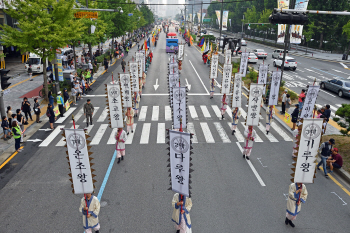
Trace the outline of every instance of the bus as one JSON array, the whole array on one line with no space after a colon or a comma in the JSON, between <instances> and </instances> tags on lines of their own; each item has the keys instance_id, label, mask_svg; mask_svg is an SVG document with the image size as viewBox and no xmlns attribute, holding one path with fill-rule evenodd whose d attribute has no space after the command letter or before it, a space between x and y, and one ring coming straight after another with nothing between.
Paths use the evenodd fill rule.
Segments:
<instances>
[{"instance_id":1,"label":"bus","mask_svg":"<svg viewBox=\"0 0 350 233\"><path fill-rule=\"evenodd\" d=\"M173 32L167 34L166 45L166 52L169 53L176 53L178 50L178 41L177 34Z\"/></svg>"}]
</instances>

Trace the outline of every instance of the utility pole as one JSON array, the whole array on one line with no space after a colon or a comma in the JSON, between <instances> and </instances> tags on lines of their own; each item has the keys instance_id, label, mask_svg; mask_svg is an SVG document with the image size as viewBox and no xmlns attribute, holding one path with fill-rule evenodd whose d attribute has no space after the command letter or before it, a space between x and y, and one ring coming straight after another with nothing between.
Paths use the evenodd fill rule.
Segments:
<instances>
[{"instance_id":1,"label":"utility pole","mask_svg":"<svg viewBox=\"0 0 350 233\"><path fill-rule=\"evenodd\" d=\"M92 51L92 49L91 42L89 42L88 45L89 50L90 54L90 61L92 61L92 56L93 58L92 54L93 56ZM88 28L88 33L91 34L91 27ZM86 6L88 9L88 0L86 0Z\"/></svg>"},{"instance_id":2,"label":"utility pole","mask_svg":"<svg viewBox=\"0 0 350 233\"><path fill-rule=\"evenodd\" d=\"M200 30L202 30L202 26L203 18L202 20L203 11L202 13L203 7L202 9L203 5L203 1L201 2L201 6L200 19Z\"/></svg>"},{"instance_id":3,"label":"utility pole","mask_svg":"<svg viewBox=\"0 0 350 233\"><path fill-rule=\"evenodd\" d=\"M225 0L222 0L221 8L220 19L219 28L220 26L219 30L220 30L219 42L219 46L218 51L219 51L221 39L222 31L222 27L223 11L223 1ZM224 52L224 44L222 39L223 50Z\"/></svg>"},{"instance_id":4,"label":"utility pole","mask_svg":"<svg viewBox=\"0 0 350 233\"><path fill-rule=\"evenodd\" d=\"M243 35L244 27L243 29L244 21L244 13L243 15L242 28L242 33L241 37L243 40Z\"/></svg>"},{"instance_id":5,"label":"utility pole","mask_svg":"<svg viewBox=\"0 0 350 233\"><path fill-rule=\"evenodd\" d=\"M185 11L184 12L185 18L185 22L184 27L186 31L186 26L187 22L186 17L186 5L185 7Z\"/></svg>"},{"instance_id":6,"label":"utility pole","mask_svg":"<svg viewBox=\"0 0 350 233\"><path fill-rule=\"evenodd\" d=\"M191 24L191 33L193 29L194 18L193 9L194 5L192 3L192 11ZM193 0L193 1L194 1L195 0Z\"/></svg>"}]
</instances>

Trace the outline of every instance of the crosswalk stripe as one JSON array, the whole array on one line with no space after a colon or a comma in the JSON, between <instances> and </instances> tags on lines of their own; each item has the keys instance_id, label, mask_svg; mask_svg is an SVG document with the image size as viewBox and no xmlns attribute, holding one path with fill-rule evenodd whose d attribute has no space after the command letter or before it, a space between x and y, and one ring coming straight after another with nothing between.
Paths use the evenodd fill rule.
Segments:
<instances>
[{"instance_id":1,"label":"crosswalk stripe","mask_svg":"<svg viewBox=\"0 0 350 233\"><path fill-rule=\"evenodd\" d=\"M205 105L201 105L200 107L203 113L204 117L208 120L212 117L211 116L206 106Z\"/></svg>"},{"instance_id":2,"label":"crosswalk stripe","mask_svg":"<svg viewBox=\"0 0 350 233\"><path fill-rule=\"evenodd\" d=\"M100 142L108 126L108 124L101 124L97 132L91 142L90 145L98 145Z\"/></svg>"},{"instance_id":3,"label":"crosswalk stripe","mask_svg":"<svg viewBox=\"0 0 350 233\"><path fill-rule=\"evenodd\" d=\"M107 107L105 107L102 113L98 119L97 122L103 122L106 118L108 114L108 110Z\"/></svg>"},{"instance_id":4,"label":"crosswalk stripe","mask_svg":"<svg viewBox=\"0 0 350 233\"><path fill-rule=\"evenodd\" d=\"M64 113L64 117L60 117L57 121L54 122L60 124L64 122L73 112L76 108L77 107L70 107L72 108L68 109L68 111Z\"/></svg>"},{"instance_id":5,"label":"crosswalk stripe","mask_svg":"<svg viewBox=\"0 0 350 233\"><path fill-rule=\"evenodd\" d=\"M230 107L228 105L227 107L227 111L226 111L230 118L232 119L232 111Z\"/></svg>"},{"instance_id":6,"label":"crosswalk stripe","mask_svg":"<svg viewBox=\"0 0 350 233\"><path fill-rule=\"evenodd\" d=\"M337 107L342 107L342 105L340 104L336 104Z\"/></svg>"},{"instance_id":7,"label":"crosswalk stripe","mask_svg":"<svg viewBox=\"0 0 350 233\"><path fill-rule=\"evenodd\" d=\"M212 105L212 108L218 118L221 119L221 112L218 106L216 105Z\"/></svg>"},{"instance_id":8,"label":"crosswalk stripe","mask_svg":"<svg viewBox=\"0 0 350 233\"><path fill-rule=\"evenodd\" d=\"M198 120L198 116L194 106L193 105L189 105L189 108L190 114L192 118L192 119L197 120Z\"/></svg>"},{"instance_id":9,"label":"crosswalk stripe","mask_svg":"<svg viewBox=\"0 0 350 233\"><path fill-rule=\"evenodd\" d=\"M207 143L215 143L215 141L212 135L208 125L206 122L200 122L201 127Z\"/></svg>"},{"instance_id":10,"label":"crosswalk stripe","mask_svg":"<svg viewBox=\"0 0 350 233\"><path fill-rule=\"evenodd\" d=\"M335 111L334 112L334 113L339 109L331 105L330 106L331 110Z\"/></svg>"},{"instance_id":11,"label":"crosswalk stripe","mask_svg":"<svg viewBox=\"0 0 350 233\"><path fill-rule=\"evenodd\" d=\"M66 145L66 141L63 140L66 138L62 137L60 141L55 145L58 146L65 146ZM76 127L77 130L79 127L79 125L75 125ZM73 129L75 127L73 126L69 129Z\"/></svg>"},{"instance_id":12,"label":"crosswalk stripe","mask_svg":"<svg viewBox=\"0 0 350 233\"><path fill-rule=\"evenodd\" d=\"M256 134L256 140L255 138L254 142L263 142L263 141L258 134L257 132ZM245 130L247 127L248 126L243 125L246 123L242 122L241 123L243 126Z\"/></svg>"},{"instance_id":13,"label":"crosswalk stripe","mask_svg":"<svg viewBox=\"0 0 350 233\"><path fill-rule=\"evenodd\" d=\"M75 116L74 114L74 118L75 122L77 122L83 114L83 108L81 108ZM73 123L72 119L70 122L71 123Z\"/></svg>"},{"instance_id":14,"label":"crosswalk stripe","mask_svg":"<svg viewBox=\"0 0 350 233\"><path fill-rule=\"evenodd\" d=\"M266 134L266 129L261 122L258 126L258 127L260 130L261 131L262 131L269 140L271 142L278 142L278 141L271 133L270 131L269 134Z\"/></svg>"},{"instance_id":15,"label":"crosswalk stripe","mask_svg":"<svg viewBox=\"0 0 350 233\"><path fill-rule=\"evenodd\" d=\"M54 138L61 133L61 128L64 128L64 125L58 125L44 141L42 141L42 143L38 146L41 147L46 147L52 142Z\"/></svg>"},{"instance_id":16,"label":"crosswalk stripe","mask_svg":"<svg viewBox=\"0 0 350 233\"><path fill-rule=\"evenodd\" d=\"M159 106L153 106L152 116L151 120L154 121L158 121L159 117Z\"/></svg>"},{"instance_id":17,"label":"crosswalk stripe","mask_svg":"<svg viewBox=\"0 0 350 233\"><path fill-rule=\"evenodd\" d=\"M86 129L87 134L89 134L91 131L94 125L89 125Z\"/></svg>"},{"instance_id":18,"label":"crosswalk stripe","mask_svg":"<svg viewBox=\"0 0 350 233\"><path fill-rule=\"evenodd\" d=\"M236 134L234 134L238 142L244 142L244 137L240 131L239 132L238 128L236 128L235 133ZM231 130L232 123L228 122L227 122L230 129Z\"/></svg>"},{"instance_id":19,"label":"crosswalk stripe","mask_svg":"<svg viewBox=\"0 0 350 233\"><path fill-rule=\"evenodd\" d=\"M107 144L116 144L116 142L115 135L118 130L118 128L113 128L108 141ZM135 124L134 125L135 127Z\"/></svg>"},{"instance_id":20,"label":"crosswalk stripe","mask_svg":"<svg viewBox=\"0 0 350 233\"><path fill-rule=\"evenodd\" d=\"M241 115L243 118L245 120L247 116L247 114L243 109L242 107L240 110L241 111Z\"/></svg>"},{"instance_id":21,"label":"crosswalk stripe","mask_svg":"<svg viewBox=\"0 0 350 233\"><path fill-rule=\"evenodd\" d=\"M225 131L221 124L218 122L214 122L214 124L224 144L225 143L231 143L231 141Z\"/></svg>"},{"instance_id":22,"label":"crosswalk stripe","mask_svg":"<svg viewBox=\"0 0 350 233\"><path fill-rule=\"evenodd\" d=\"M319 104L315 104L318 109L321 109L323 106ZM335 117L335 112L331 111L331 115L332 117ZM334 108L332 105L331 108L332 109L332 107L335 109L337 108ZM335 111L336 111L336 110Z\"/></svg>"},{"instance_id":23,"label":"crosswalk stripe","mask_svg":"<svg viewBox=\"0 0 350 233\"><path fill-rule=\"evenodd\" d=\"M273 128L284 140L285 141L293 141L293 139L283 130L274 122L271 123L271 128Z\"/></svg>"},{"instance_id":24,"label":"crosswalk stripe","mask_svg":"<svg viewBox=\"0 0 350 233\"><path fill-rule=\"evenodd\" d=\"M145 121L146 117L147 111L148 106L142 106L141 109L138 121Z\"/></svg>"},{"instance_id":25,"label":"crosswalk stripe","mask_svg":"<svg viewBox=\"0 0 350 233\"><path fill-rule=\"evenodd\" d=\"M140 144L148 144L149 140L150 129L151 127L151 123L144 123L142 131L140 140Z\"/></svg>"},{"instance_id":26,"label":"crosswalk stripe","mask_svg":"<svg viewBox=\"0 0 350 233\"><path fill-rule=\"evenodd\" d=\"M96 114L98 111L100 107L94 107L94 112L92 116L93 119L98 115ZM85 118L83 122L86 122L86 116L85 114Z\"/></svg>"},{"instance_id":27,"label":"crosswalk stripe","mask_svg":"<svg viewBox=\"0 0 350 233\"><path fill-rule=\"evenodd\" d=\"M168 106L165 106L165 121L172 121L172 117L171 110L170 106L166 105Z\"/></svg>"},{"instance_id":28,"label":"crosswalk stripe","mask_svg":"<svg viewBox=\"0 0 350 233\"><path fill-rule=\"evenodd\" d=\"M195 132L194 125L192 122L188 122L187 125L187 129L189 133L193 134L192 139L192 143L198 143L198 141L197 136Z\"/></svg>"},{"instance_id":29,"label":"crosswalk stripe","mask_svg":"<svg viewBox=\"0 0 350 233\"><path fill-rule=\"evenodd\" d=\"M136 131L136 129L137 123L134 123L133 125L133 129L134 133L130 133L127 137L127 139L125 143L126 144L132 144L133 138Z\"/></svg>"},{"instance_id":30,"label":"crosswalk stripe","mask_svg":"<svg viewBox=\"0 0 350 233\"><path fill-rule=\"evenodd\" d=\"M157 144L164 144L165 142L165 123L158 123L157 139Z\"/></svg>"}]
</instances>

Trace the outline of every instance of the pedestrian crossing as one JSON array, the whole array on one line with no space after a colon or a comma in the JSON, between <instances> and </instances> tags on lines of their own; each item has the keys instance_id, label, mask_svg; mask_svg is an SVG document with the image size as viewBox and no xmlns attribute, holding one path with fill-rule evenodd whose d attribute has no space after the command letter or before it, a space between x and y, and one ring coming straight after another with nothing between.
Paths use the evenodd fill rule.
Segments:
<instances>
[{"instance_id":1,"label":"pedestrian crossing","mask_svg":"<svg viewBox=\"0 0 350 233\"><path fill-rule=\"evenodd\" d=\"M187 128L183 130L192 134L192 143L206 143L210 144L217 143L224 143L245 142L244 134L246 112L241 108L241 115L238 126L234 135L231 135L232 119L232 113L229 107L224 115L225 119L221 121L221 112L218 105L203 105L197 106L189 104L188 108L190 115L188 121ZM164 144L167 142L166 137L166 129L172 129L171 113L170 106L142 106L140 112L139 118L135 119L133 131L128 134L126 144L138 144L142 145L149 144ZM111 129L107 121L108 111L107 107L95 108L92 125L85 126L86 122L82 109L74 109L71 114L77 113L75 116L76 128L80 128L85 127L86 132L90 135L90 145L112 145L116 143L115 136L118 129ZM255 142L270 142L293 141L291 137L274 122L272 122L269 134L266 134L265 125L265 120L262 120L256 129L257 135ZM46 147L52 144L58 147L67 145L63 138L59 136L62 128L73 128L71 120L66 120L57 126L38 147ZM64 119L69 119L69 115L67 111ZM263 119L265 117L259 116Z\"/></svg>"}]
</instances>

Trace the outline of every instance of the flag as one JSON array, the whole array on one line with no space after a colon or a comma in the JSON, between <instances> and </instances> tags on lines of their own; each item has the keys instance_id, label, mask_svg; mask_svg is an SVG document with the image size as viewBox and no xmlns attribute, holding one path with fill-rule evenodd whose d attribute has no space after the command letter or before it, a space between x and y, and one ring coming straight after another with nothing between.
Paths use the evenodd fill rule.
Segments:
<instances>
[{"instance_id":1,"label":"flag","mask_svg":"<svg viewBox=\"0 0 350 233\"><path fill-rule=\"evenodd\" d=\"M204 40L204 43L202 47L201 52L205 52L204 51L206 47L206 44Z\"/></svg>"},{"instance_id":2,"label":"flag","mask_svg":"<svg viewBox=\"0 0 350 233\"><path fill-rule=\"evenodd\" d=\"M146 52L147 50L147 41L145 39L144 44L144 48Z\"/></svg>"},{"instance_id":3,"label":"flag","mask_svg":"<svg viewBox=\"0 0 350 233\"><path fill-rule=\"evenodd\" d=\"M206 46L205 51L206 52L208 52L210 48L209 41L208 42Z\"/></svg>"},{"instance_id":4,"label":"flag","mask_svg":"<svg viewBox=\"0 0 350 233\"><path fill-rule=\"evenodd\" d=\"M205 41L204 37L203 37L198 45L200 47L202 47Z\"/></svg>"},{"instance_id":5,"label":"flag","mask_svg":"<svg viewBox=\"0 0 350 233\"><path fill-rule=\"evenodd\" d=\"M150 42L150 38L148 38L147 41L147 48L150 48L151 47Z\"/></svg>"},{"instance_id":6,"label":"flag","mask_svg":"<svg viewBox=\"0 0 350 233\"><path fill-rule=\"evenodd\" d=\"M190 44L193 45L193 39L191 35L190 38Z\"/></svg>"}]
</instances>

